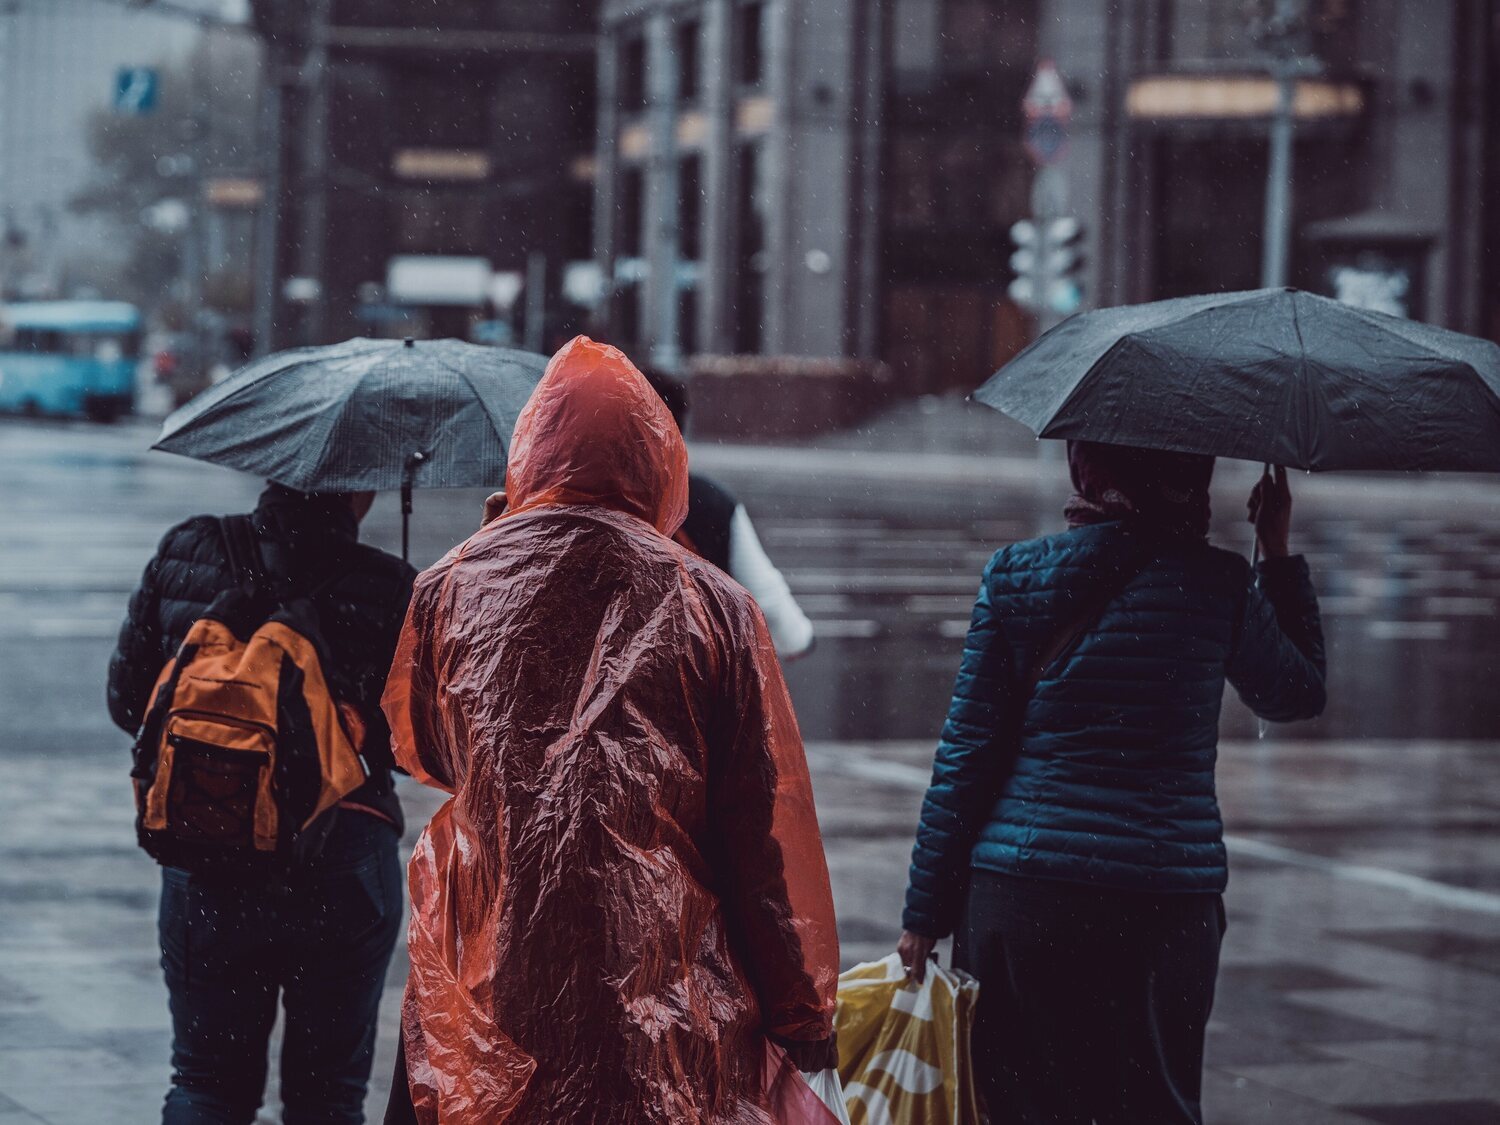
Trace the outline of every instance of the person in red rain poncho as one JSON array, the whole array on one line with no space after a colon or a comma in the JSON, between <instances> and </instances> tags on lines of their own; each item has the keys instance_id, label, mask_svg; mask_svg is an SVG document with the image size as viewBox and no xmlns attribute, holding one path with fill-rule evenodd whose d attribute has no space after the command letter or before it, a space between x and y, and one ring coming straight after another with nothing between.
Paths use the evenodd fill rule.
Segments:
<instances>
[{"instance_id":1,"label":"person in red rain poncho","mask_svg":"<svg viewBox=\"0 0 1500 1125\"><path fill-rule=\"evenodd\" d=\"M686 513L687 451L670 413L621 352L579 336L556 354L514 429L506 482L509 510L420 576L384 700L401 766L452 795L420 838L408 871L413 910L402 1041L414 1118L424 1123L769 1123L766 1036L781 1044L804 1071L837 1065L831 1034L839 956L829 883L800 736L765 624L750 596L723 573L670 540Z\"/></svg>"}]
</instances>

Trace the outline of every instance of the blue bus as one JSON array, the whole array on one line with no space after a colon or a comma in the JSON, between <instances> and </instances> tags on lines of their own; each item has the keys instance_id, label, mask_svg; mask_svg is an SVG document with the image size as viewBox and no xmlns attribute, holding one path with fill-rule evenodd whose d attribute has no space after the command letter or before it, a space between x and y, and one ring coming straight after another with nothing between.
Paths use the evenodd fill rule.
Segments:
<instances>
[{"instance_id":1,"label":"blue bus","mask_svg":"<svg viewBox=\"0 0 1500 1125\"><path fill-rule=\"evenodd\" d=\"M29 301L0 305L0 411L39 416L82 416L109 422L132 409L141 345L141 316L138 309L125 302L94 300Z\"/></svg>"}]
</instances>

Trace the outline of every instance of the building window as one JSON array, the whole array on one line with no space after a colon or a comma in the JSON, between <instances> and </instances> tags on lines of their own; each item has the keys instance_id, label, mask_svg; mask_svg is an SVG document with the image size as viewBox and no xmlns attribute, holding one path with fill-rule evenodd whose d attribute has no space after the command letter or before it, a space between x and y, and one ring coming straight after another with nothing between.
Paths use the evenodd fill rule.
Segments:
<instances>
[{"instance_id":1,"label":"building window","mask_svg":"<svg viewBox=\"0 0 1500 1125\"><path fill-rule=\"evenodd\" d=\"M934 213L934 157L932 141L923 133L905 130L897 133L890 142L892 176L889 186L889 203L892 220L897 227L922 227L932 222Z\"/></svg>"},{"instance_id":2,"label":"building window","mask_svg":"<svg viewBox=\"0 0 1500 1125\"><path fill-rule=\"evenodd\" d=\"M394 71L394 84L400 96L390 98L394 119L393 140L396 148L446 148L483 150L489 135L492 98L489 83L476 74L421 66L411 66ZM439 114L432 110L437 105L444 108Z\"/></svg>"},{"instance_id":3,"label":"building window","mask_svg":"<svg viewBox=\"0 0 1500 1125\"><path fill-rule=\"evenodd\" d=\"M694 19L679 23L675 31L678 72L678 95L680 103L689 104L696 102L701 95L701 24Z\"/></svg>"},{"instance_id":4,"label":"building window","mask_svg":"<svg viewBox=\"0 0 1500 1125\"><path fill-rule=\"evenodd\" d=\"M679 237L678 318L679 346L683 354L692 355L698 350L697 318L698 314L698 291L703 240L702 227L704 211L702 157L699 153L690 153L681 158L678 173L679 208L678 215Z\"/></svg>"},{"instance_id":5,"label":"building window","mask_svg":"<svg viewBox=\"0 0 1500 1125\"><path fill-rule=\"evenodd\" d=\"M643 173L640 168L628 167L621 172L617 208L616 255L622 258L640 258L642 254L644 217L644 190Z\"/></svg>"},{"instance_id":6,"label":"building window","mask_svg":"<svg viewBox=\"0 0 1500 1125\"><path fill-rule=\"evenodd\" d=\"M702 157L697 153L691 153L680 159L679 171L679 253L682 260L695 262L701 258L703 204Z\"/></svg>"},{"instance_id":7,"label":"building window","mask_svg":"<svg viewBox=\"0 0 1500 1125\"><path fill-rule=\"evenodd\" d=\"M1261 51L1254 38L1255 30L1274 16L1277 0L1172 0L1169 10L1172 56L1176 62L1239 60L1256 61ZM1304 9L1301 49L1310 50L1317 58L1339 70L1352 67L1358 59L1359 0L1307 0Z\"/></svg>"},{"instance_id":8,"label":"building window","mask_svg":"<svg viewBox=\"0 0 1500 1125\"><path fill-rule=\"evenodd\" d=\"M736 40L737 76L740 86L746 88L759 88L764 82L765 76L767 21L765 3L753 2L744 4L739 8Z\"/></svg>"},{"instance_id":9,"label":"building window","mask_svg":"<svg viewBox=\"0 0 1500 1125\"><path fill-rule=\"evenodd\" d=\"M758 354L764 347L765 286L767 263L767 228L769 205L762 145L751 143L738 149L735 173L736 225L735 285L735 350L741 354Z\"/></svg>"},{"instance_id":10,"label":"building window","mask_svg":"<svg viewBox=\"0 0 1500 1125\"><path fill-rule=\"evenodd\" d=\"M645 107L647 94L646 83L646 41L642 34L634 32L627 35L620 41L618 56L618 80L619 102L622 109L635 110Z\"/></svg>"},{"instance_id":11,"label":"building window","mask_svg":"<svg viewBox=\"0 0 1500 1125\"><path fill-rule=\"evenodd\" d=\"M474 254L486 244L485 197L476 191L430 189L401 191L397 197L396 242L402 252L419 254Z\"/></svg>"},{"instance_id":12,"label":"building window","mask_svg":"<svg viewBox=\"0 0 1500 1125\"><path fill-rule=\"evenodd\" d=\"M611 304L611 329L617 341L628 350L633 349L640 341L642 305L641 291L644 274L644 171L638 167L626 167L621 171L617 186L614 241L615 247L613 289Z\"/></svg>"},{"instance_id":13,"label":"building window","mask_svg":"<svg viewBox=\"0 0 1500 1125\"><path fill-rule=\"evenodd\" d=\"M682 285L678 294L678 321L679 351L684 356L692 356L699 352L698 330L698 289L695 283Z\"/></svg>"}]
</instances>

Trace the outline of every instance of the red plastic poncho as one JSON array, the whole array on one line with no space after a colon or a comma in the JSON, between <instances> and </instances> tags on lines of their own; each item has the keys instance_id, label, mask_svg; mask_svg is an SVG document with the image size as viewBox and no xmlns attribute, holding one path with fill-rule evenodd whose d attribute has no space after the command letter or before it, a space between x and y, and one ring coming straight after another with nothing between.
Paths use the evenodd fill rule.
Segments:
<instances>
[{"instance_id":1,"label":"red plastic poncho","mask_svg":"<svg viewBox=\"0 0 1500 1125\"><path fill-rule=\"evenodd\" d=\"M413 910L403 1032L414 1105L423 1123L767 1122L764 1033L815 1041L831 1035L838 967L837 939L827 873L799 731L766 627L749 594L720 572L670 540L686 510L686 451L672 417L622 353L580 337L559 351L516 425L507 474L508 511L420 576L384 700L402 767L453 794L419 839L408 871Z\"/></svg>"}]
</instances>

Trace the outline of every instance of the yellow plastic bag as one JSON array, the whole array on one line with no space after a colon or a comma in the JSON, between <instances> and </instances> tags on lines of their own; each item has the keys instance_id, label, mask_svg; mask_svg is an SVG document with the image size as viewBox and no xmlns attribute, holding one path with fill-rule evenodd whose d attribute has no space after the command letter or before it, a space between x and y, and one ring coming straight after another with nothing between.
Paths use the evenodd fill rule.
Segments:
<instances>
[{"instance_id":1,"label":"yellow plastic bag","mask_svg":"<svg viewBox=\"0 0 1500 1125\"><path fill-rule=\"evenodd\" d=\"M839 1070L851 1125L975 1125L980 1120L972 1073L969 1039L980 985L969 975L930 964L923 984L909 983L897 954L878 961L859 965L840 975L836 1019L840 1060Z\"/></svg>"}]
</instances>

